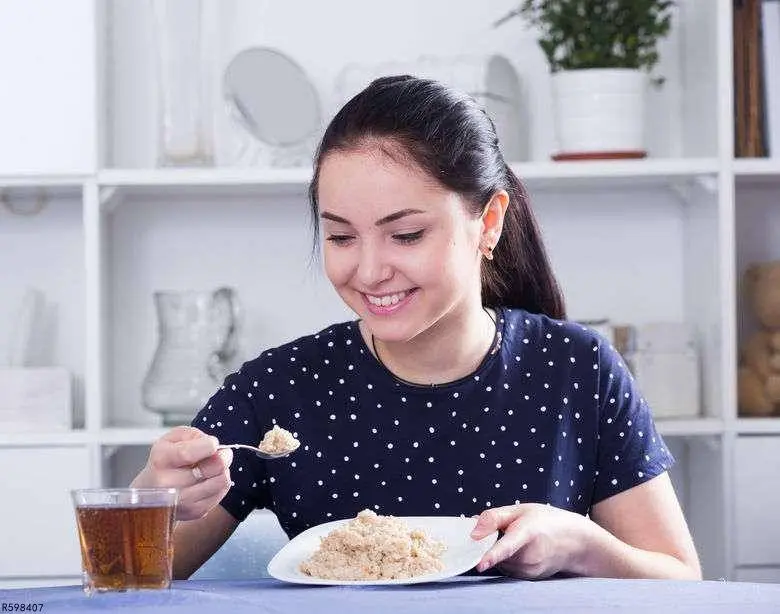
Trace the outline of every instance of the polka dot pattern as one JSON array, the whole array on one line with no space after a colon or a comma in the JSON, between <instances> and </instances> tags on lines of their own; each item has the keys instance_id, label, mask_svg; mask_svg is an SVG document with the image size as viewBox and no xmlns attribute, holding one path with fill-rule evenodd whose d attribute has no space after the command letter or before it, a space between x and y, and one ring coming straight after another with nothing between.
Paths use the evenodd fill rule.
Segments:
<instances>
[{"instance_id":1,"label":"polka dot pattern","mask_svg":"<svg viewBox=\"0 0 780 614\"><path fill-rule=\"evenodd\" d=\"M240 521L256 507L271 508L290 537L315 524L353 516L363 508L394 515L475 515L488 508L523 502L544 502L585 515L595 503L663 473L675 462L654 426L650 411L625 364L612 347L589 328L513 309L499 309L498 324L501 342L499 351L487 355L473 375L436 387L413 386L397 381L366 347L355 322L341 323L266 352L232 374L193 421L193 425L225 442L256 444L275 423L294 432L302 446L288 458L268 463L237 449L231 471L233 485L221 505Z\"/></svg>"}]
</instances>

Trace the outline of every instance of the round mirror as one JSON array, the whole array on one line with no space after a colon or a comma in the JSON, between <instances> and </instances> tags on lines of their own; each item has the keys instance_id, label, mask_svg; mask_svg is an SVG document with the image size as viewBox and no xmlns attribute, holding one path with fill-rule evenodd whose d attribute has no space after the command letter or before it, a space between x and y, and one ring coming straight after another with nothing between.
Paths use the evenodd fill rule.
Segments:
<instances>
[{"instance_id":1,"label":"round mirror","mask_svg":"<svg viewBox=\"0 0 780 614\"><path fill-rule=\"evenodd\" d=\"M229 63L225 71L223 85L225 98L236 118L255 138L267 144L278 147L296 145L311 137L320 127L320 104L316 89L300 66L283 53L269 48L254 47L242 50Z\"/></svg>"}]
</instances>

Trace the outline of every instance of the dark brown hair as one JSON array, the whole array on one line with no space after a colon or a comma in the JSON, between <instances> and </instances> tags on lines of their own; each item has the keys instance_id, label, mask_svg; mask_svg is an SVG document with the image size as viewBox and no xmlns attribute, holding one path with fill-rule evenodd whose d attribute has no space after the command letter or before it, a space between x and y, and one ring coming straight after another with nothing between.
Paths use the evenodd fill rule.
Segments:
<instances>
[{"instance_id":1,"label":"dark brown hair","mask_svg":"<svg viewBox=\"0 0 780 614\"><path fill-rule=\"evenodd\" d=\"M469 203L471 213L478 217L492 196L499 190L506 190L510 197L501 237L496 247L493 260L484 260L482 270L482 302L489 307L516 307L562 320L566 317L564 299L552 270L525 187L504 160L493 123L475 100L438 82L404 75L377 79L346 103L330 122L324 134L315 157L314 174L309 193L315 241L319 238L319 208L317 194L321 163L330 152L351 150L372 141L385 142L390 146L382 148L390 155L401 154L447 189L457 192Z\"/></svg>"}]
</instances>

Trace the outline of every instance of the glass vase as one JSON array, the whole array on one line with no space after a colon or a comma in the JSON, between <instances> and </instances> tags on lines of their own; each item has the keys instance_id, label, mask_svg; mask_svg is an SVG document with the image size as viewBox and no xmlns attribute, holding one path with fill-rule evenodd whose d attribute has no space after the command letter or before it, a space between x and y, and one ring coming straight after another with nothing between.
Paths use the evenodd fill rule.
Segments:
<instances>
[{"instance_id":1,"label":"glass vase","mask_svg":"<svg viewBox=\"0 0 780 614\"><path fill-rule=\"evenodd\" d=\"M153 8L156 51L158 94L158 166L205 166L214 164L213 137L210 129L208 85L204 20L204 5L202 0L151 0Z\"/></svg>"}]
</instances>

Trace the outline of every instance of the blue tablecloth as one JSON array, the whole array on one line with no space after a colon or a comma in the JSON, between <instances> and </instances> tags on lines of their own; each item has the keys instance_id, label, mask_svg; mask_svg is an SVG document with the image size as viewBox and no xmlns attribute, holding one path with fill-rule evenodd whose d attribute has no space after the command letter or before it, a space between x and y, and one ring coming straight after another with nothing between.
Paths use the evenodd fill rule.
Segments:
<instances>
[{"instance_id":1,"label":"blue tablecloth","mask_svg":"<svg viewBox=\"0 0 780 614\"><path fill-rule=\"evenodd\" d=\"M130 612L171 614L175 612L194 614L217 612L221 614L270 613L377 614L384 611L399 614L450 614L487 612L491 614L529 612L624 612L660 614L665 612L710 614L717 613L767 612L780 613L780 585L747 583L588 579L560 579L532 582L511 579L462 576L438 583L385 587L335 587L292 585L269 579L253 581L179 581L169 590L103 594L87 596L77 586L10 590L0 591L0 612L22 611L10 609L16 603L33 612L29 606L43 603L42 613L123 610Z\"/></svg>"}]
</instances>

